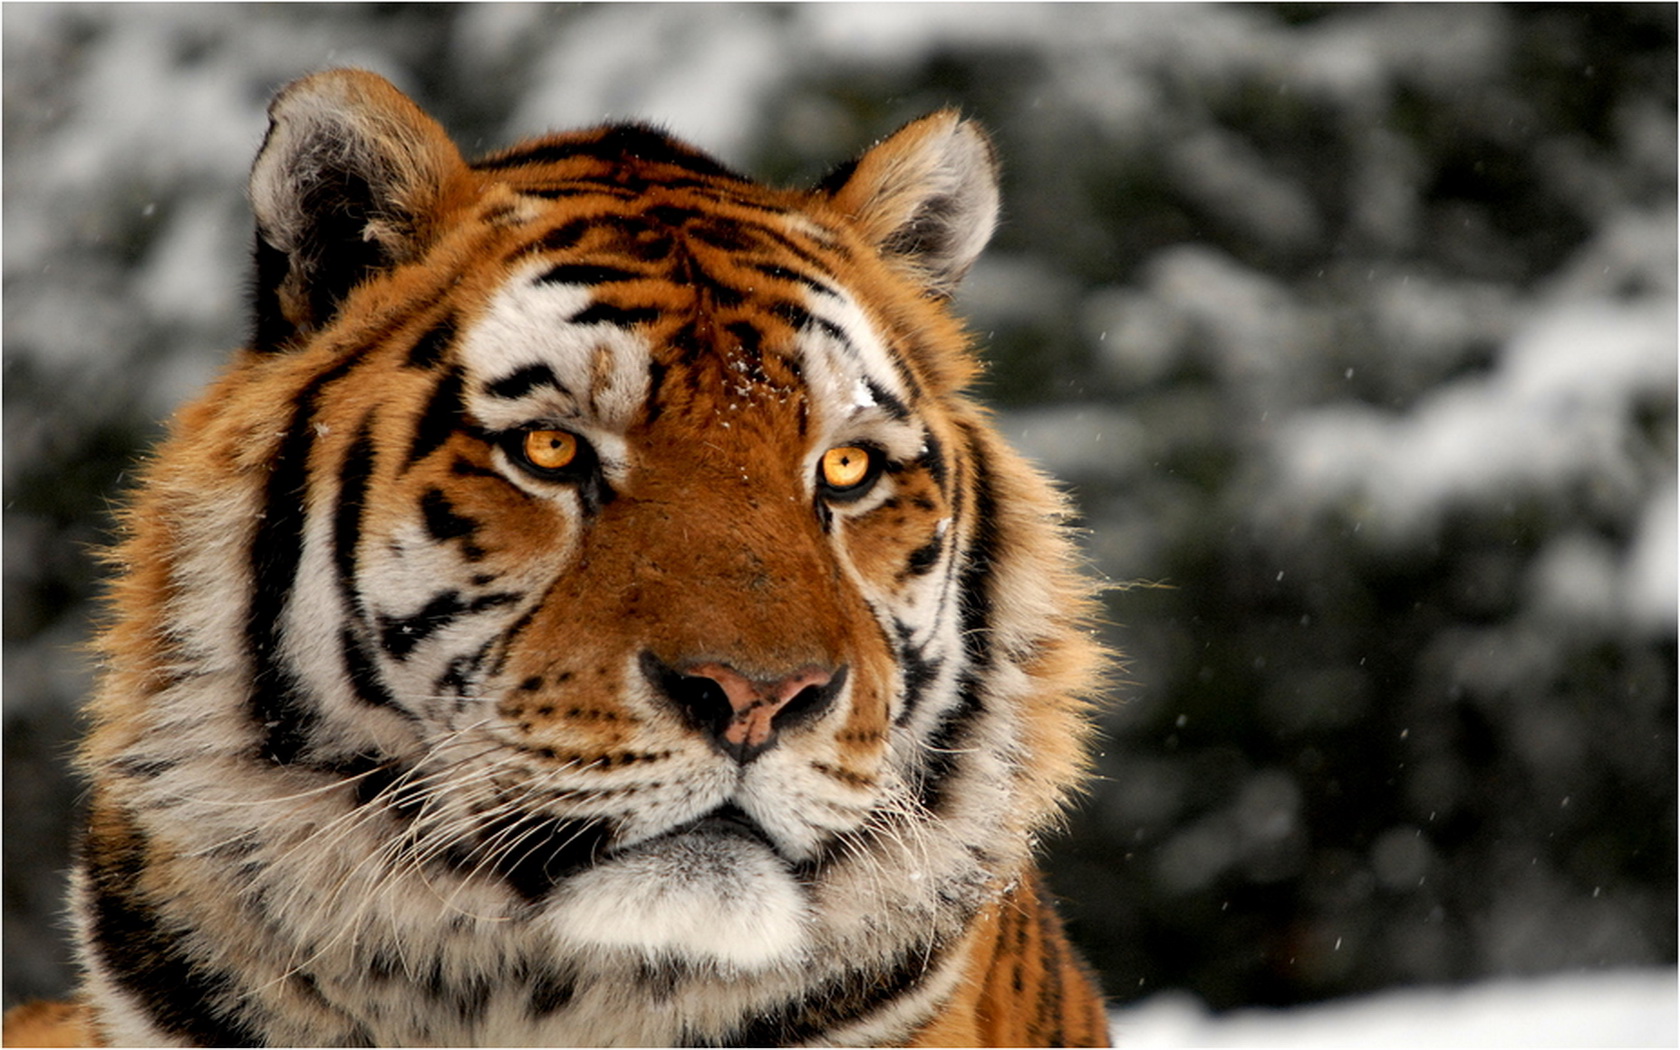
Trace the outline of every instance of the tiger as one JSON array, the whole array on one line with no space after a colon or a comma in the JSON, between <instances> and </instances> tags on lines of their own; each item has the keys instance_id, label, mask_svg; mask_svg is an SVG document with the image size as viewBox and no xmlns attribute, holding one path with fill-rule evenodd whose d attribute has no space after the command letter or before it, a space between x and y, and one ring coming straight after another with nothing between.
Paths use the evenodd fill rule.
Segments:
<instances>
[{"instance_id":1,"label":"tiger","mask_svg":"<svg viewBox=\"0 0 1680 1050\"><path fill-rule=\"evenodd\" d=\"M363 70L326 70L278 92L248 186L256 227L251 335L222 376L176 415L121 509L87 732L76 759L89 788L69 894L81 983L74 1002L15 1010L8 1039L113 1045L1107 1045L1098 981L1068 939L1036 855L1089 777L1095 714L1113 658L1099 638L1095 579L1078 553L1068 497L1009 446L972 391L982 366L952 298L998 222L995 149L983 129L949 108L911 122L807 189L754 182L650 124L619 123L532 139L468 163L441 126L387 80Z\"/></svg>"}]
</instances>

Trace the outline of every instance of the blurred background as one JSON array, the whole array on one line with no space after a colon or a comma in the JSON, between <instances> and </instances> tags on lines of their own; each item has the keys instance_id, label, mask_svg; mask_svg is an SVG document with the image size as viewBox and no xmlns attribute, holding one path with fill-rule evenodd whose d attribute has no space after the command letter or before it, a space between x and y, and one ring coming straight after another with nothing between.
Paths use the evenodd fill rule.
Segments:
<instances>
[{"instance_id":1,"label":"blurred background","mask_svg":"<svg viewBox=\"0 0 1680 1050\"><path fill-rule=\"evenodd\" d=\"M1053 888L1117 1006L1172 990L1215 1009L1303 1004L1390 988L1673 967L1676 960L1676 9L1674 5L314 5L7 4L3 12L4 1000L63 993L71 979L59 913L75 786L64 763L90 670L82 654L108 511L135 456L242 339L250 222L242 188L272 90L307 70L353 64L391 76L476 154L540 131L619 117L652 118L746 172L806 183L910 118L954 104L992 129L1004 161L1005 223L960 300L991 362L983 390L1018 443L1073 490L1092 564L1109 580L1109 634L1129 659L1104 723L1102 778L1049 851Z\"/></svg>"}]
</instances>

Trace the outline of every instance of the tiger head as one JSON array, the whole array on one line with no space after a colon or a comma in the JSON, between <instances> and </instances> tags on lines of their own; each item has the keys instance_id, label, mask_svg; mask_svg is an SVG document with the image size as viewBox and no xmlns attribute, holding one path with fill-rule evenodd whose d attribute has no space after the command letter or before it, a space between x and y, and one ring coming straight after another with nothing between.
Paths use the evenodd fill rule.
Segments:
<instances>
[{"instance_id":1,"label":"tiger head","mask_svg":"<svg viewBox=\"0 0 1680 1050\"><path fill-rule=\"evenodd\" d=\"M1084 697L1097 656L1058 496L1007 448L965 391L977 368L949 297L989 237L999 205L991 150L982 132L950 111L915 121L809 191L765 188L653 129L631 124L542 138L468 164L436 123L379 77L345 70L309 77L280 94L250 185L259 236L253 343L207 397L184 411L131 510L110 663L88 761L98 783L91 838L143 836L183 864L239 843L237 904L292 932L274 967L323 966L336 954L372 970L423 943L462 959L502 953L563 960L568 972L660 966L772 983L888 959L919 975L984 903L1027 869L1033 842L1080 778L1086 735ZM207 887L235 876L183 867Z\"/></svg>"}]
</instances>

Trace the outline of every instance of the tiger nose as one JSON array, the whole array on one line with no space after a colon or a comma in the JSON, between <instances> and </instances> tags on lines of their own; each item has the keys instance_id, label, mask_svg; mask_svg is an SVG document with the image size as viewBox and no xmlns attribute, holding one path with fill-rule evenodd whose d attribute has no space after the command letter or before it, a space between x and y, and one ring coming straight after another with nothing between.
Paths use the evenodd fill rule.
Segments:
<instances>
[{"instance_id":1,"label":"tiger nose","mask_svg":"<svg viewBox=\"0 0 1680 1050\"><path fill-rule=\"evenodd\" d=\"M647 652L641 658L643 671L657 693L674 706L688 724L704 733L720 750L744 766L775 745L784 731L816 719L829 709L846 682L847 669L844 665L833 671L811 664L780 677L753 677L721 662L696 662L674 669Z\"/></svg>"}]
</instances>

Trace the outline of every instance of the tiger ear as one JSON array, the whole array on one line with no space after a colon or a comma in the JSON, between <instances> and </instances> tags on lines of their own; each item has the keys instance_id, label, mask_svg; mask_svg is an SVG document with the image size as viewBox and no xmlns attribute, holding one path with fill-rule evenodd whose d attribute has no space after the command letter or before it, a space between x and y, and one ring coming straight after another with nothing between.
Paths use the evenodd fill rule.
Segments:
<instances>
[{"instance_id":1,"label":"tiger ear","mask_svg":"<svg viewBox=\"0 0 1680 1050\"><path fill-rule=\"evenodd\" d=\"M250 193L257 224L256 348L270 350L325 326L352 288L371 273L418 256L430 239L435 212L452 177L466 169L462 156L441 127L384 78L361 70L334 70L299 79L281 90L269 107L270 126L250 176Z\"/></svg>"},{"instance_id":2,"label":"tiger ear","mask_svg":"<svg viewBox=\"0 0 1680 1050\"><path fill-rule=\"evenodd\" d=\"M997 220L999 205L996 161L988 137L975 123L962 119L954 110L943 110L908 124L818 185L884 255L907 263L933 293L944 297L952 294L991 236Z\"/></svg>"}]
</instances>

